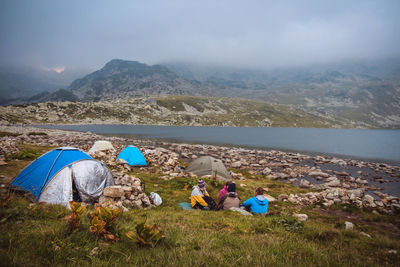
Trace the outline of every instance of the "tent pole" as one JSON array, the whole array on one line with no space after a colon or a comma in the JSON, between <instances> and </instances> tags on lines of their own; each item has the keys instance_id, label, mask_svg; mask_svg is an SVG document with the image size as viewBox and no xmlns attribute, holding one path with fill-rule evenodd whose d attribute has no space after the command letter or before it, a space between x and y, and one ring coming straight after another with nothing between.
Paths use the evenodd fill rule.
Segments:
<instances>
[{"instance_id":1,"label":"tent pole","mask_svg":"<svg viewBox=\"0 0 400 267\"><path fill-rule=\"evenodd\" d=\"M47 182L50 174L53 168L59 157L63 151L63 149L61 149L59 154L58 154L51 167L47 175L41 190L39 194L39 198L41 194L41 193L43 190L43 189Z\"/></svg>"}]
</instances>

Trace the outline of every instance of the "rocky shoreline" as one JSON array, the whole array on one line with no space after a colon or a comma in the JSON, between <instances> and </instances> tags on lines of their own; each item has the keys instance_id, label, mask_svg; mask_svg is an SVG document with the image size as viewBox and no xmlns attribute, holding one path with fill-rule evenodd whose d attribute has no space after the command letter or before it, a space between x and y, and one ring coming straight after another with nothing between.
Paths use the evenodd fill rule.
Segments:
<instances>
[{"instance_id":1,"label":"rocky shoreline","mask_svg":"<svg viewBox=\"0 0 400 267\"><path fill-rule=\"evenodd\" d=\"M309 188L310 192L302 194L279 195L278 201L287 201L300 205L318 204L325 206L336 204L347 204L374 209L382 213L395 214L400 213L400 166L327 156L316 156L273 150L263 150L211 145L182 144L151 140L130 139L118 137L109 137L88 133L36 128L27 126L0 126L0 131L20 134L16 136L7 136L0 138L0 164L6 164L4 155L18 152L18 143L23 142L46 146L75 146L87 152L94 142L98 140L109 140L117 150L109 152L96 154L94 157L102 161L113 169L117 185L126 189L132 185L122 182L129 178L137 185L135 190L131 189L124 191L118 190L118 197L111 199L102 199L103 203L113 201L112 205L121 206L128 208L134 207L147 208L151 207L147 196L142 193L139 183L134 177L127 178L123 171L130 171L130 166L116 163L115 159L119 152L128 144L135 145L140 148L143 152L147 150L146 158L156 169L162 179L171 179L181 175L179 166L180 162L188 162L200 156L208 155L221 159L227 167L233 169L233 178L239 180L244 178L238 170L246 170L252 175L262 175L267 179L274 179L294 184L304 188ZM47 134L38 135L29 134L33 132L42 132ZM151 171L150 168L143 168L142 171Z\"/></svg>"}]
</instances>

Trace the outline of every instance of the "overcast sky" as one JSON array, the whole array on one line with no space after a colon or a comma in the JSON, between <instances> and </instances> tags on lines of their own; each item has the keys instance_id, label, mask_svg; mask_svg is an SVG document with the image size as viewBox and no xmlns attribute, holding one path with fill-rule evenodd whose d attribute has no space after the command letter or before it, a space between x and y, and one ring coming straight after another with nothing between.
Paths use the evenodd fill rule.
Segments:
<instances>
[{"instance_id":1,"label":"overcast sky","mask_svg":"<svg viewBox=\"0 0 400 267\"><path fill-rule=\"evenodd\" d=\"M335 0L251 1L187 0L177 1L171 0L115 1L85 0L69 1L15 0L0 0L0 61L6 62L34 64L49 67L73 67L80 66L93 69L99 68L113 58L142 61L149 64L172 61L183 61L220 64L244 67L280 67L358 59L371 59L396 56L400 55L400 1L379 0L375 1L363 0Z\"/></svg>"}]
</instances>

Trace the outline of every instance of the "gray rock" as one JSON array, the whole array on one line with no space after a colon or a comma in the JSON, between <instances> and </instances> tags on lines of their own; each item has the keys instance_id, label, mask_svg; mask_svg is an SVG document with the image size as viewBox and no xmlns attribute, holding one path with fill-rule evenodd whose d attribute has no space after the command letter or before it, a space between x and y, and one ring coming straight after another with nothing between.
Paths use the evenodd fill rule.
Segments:
<instances>
[{"instance_id":1,"label":"gray rock","mask_svg":"<svg viewBox=\"0 0 400 267\"><path fill-rule=\"evenodd\" d=\"M301 178L299 186L302 188L309 188L311 187L311 183L309 181L302 179Z\"/></svg>"},{"instance_id":2,"label":"gray rock","mask_svg":"<svg viewBox=\"0 0 400 267\"><path fill-rule=\"evenodd\" d=\"M232 165L233 168L240 168L242 164L241 161L235 161L237 162L233 162Z\"/></svg>"},{"instance_id":3,"label":"gray rock","mask_svg":"<svg viewBox=\"0 0 400 267\"><path fill-rule=\"evenodd\" d=\"M267 194L264 194L264 197L269 201L267 202L273 203L271 202L276 202L276 198L273 197Z\"/></svg>"},{"instance_id":4,"label":"gray rock","mask_svg":"<svg viewBox=\"0 0 400 267\"><path fill-rule=\"evenodd\" d=\"M306 214L293 214L293 217L297 218L299 221L307 221L308 219L308 215Z\"/></svg>"},{"instance_id":5,"label":"gray rock","mask_svg":"<svg viewBox=\"0 0 400 267\"><path fill-rule=\"evenodd\" d=\"M364 196L365 201L367 201L370 205L374 204L374 199L371 195L367 194Z\"/></svg>"},{"instance_id":6,"label":"gray rock","mask_svg":"<svg viewBox=\"0 0 400 267\"><path fill-rule=\"evenodd\" d=\"M262 172L262 174L267 175L271 173L273 171L269 168L268 167L264 168L264 170Z\"/></svg>"},{"instance_id":7,"label":"gray rock","mask_svg":"<svg viewBox=\"0 0 400 267\"><path fill-rule=\"evenodd\" d=\"M243 215L246 216L252 216L254 215L249 212L243 209L237 208L235 207L231 207L230 210L237 212L238 212Z\"/></svg>"}]
</instances>

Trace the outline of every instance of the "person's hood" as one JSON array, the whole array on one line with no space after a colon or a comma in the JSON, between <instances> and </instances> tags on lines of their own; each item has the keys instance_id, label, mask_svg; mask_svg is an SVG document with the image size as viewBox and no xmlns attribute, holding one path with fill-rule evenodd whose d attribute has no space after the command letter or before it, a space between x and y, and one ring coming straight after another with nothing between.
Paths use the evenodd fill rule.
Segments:
<instances>
[{"instance_id":1,"label":"person's hood","mask_svg":"<svg viewBox=\"0 0 400 267\"><path fill-rule=\"evenodd\" d=\"M268 204L268 200L262 195L258 195L255 197L255 201L260 205L266 205Z\"/></svg>"},{"instance_id":2,"label":"person's hood","mask_svg":"<svg viewBox=\"0 0 400 267\"><path fill-rule=\"evenodd\" d=\"M228 195L230 197L236 197L237 195L237 193L235 192L229 192Z\"/></svg>"},{"instance_id":3,"label":"person's hood","mask_svg":"<svg viewBox=\"0 0 400 267\"><path fill-rule=\"evenodd\" d=\"M208 192L206 190L202 191L200 189L196 184L194 187L193 185L192 195L203 195L206 193L204 192Z\"/></svg>"}]
</instances>

